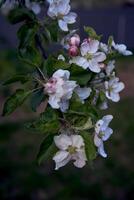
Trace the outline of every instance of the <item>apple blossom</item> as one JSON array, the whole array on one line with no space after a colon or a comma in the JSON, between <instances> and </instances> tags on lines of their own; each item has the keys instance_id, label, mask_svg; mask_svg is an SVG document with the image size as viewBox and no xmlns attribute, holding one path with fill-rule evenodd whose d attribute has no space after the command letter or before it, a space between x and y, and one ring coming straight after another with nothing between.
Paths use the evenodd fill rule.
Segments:
<instances>
[{"instance_id":1,"label":"apple blossom","mask_svg":"<svg viewBox=\"0 0 134 200\"><path fill-rule=\"evenodd\" d=\"M55 169L57 170L58 169L61 167L65 166L68 162L72 160L74 165L79 168L81 168L85 166L87 158L86 159L85 150L85 145L83 139L80 135L70 135L62 134L58 136L56 136L54 137L54 141L56 145L59 149L59 150L53 158L54 162L55 160L56 165Z\"/></svg>"},{"instance_id":2,"label":"apple blossom","mask_svg":"<svg viewBox=\"0 0 134 200\"><path fill-rule=\"evenodd\" d=\"M125 56L128 56L133 54L131 51L127 50L127 49L126 45L122 44L115 44L114 40L112 43L113 48L116 50L116 51Z\"/></svg>"},{"instance_id":3,"label":"apple blossom","mask_svg":"<svg viewBox=\"0 0 134 200\"><path fill-rule=\"evenodd\" d=\"M114 102L118 102L120 99L119 92L121 92L124 88L125 87L124 84L125 83L119 82L119 78L115 77L112 77L109 81L105 81L105 86L106 92L105 90L106 97Z\"/></svg>"},{"instance_id":4,"label":"apple blossom","mask_svg":"<svg viewBox=\"0 0 134 200\"><path fill-rule=\"evenodd\" d=\"M69 100L72 96L73 92L77 85L76 86L76 81L69 81L70 72L66 70L63 70L59 69L53 74L52 78L49 79L47 83L44 84L44 92L48 94L49 98L48 104L49 103L54 109L58 109L60 108L62 112L64 112L68 109L69 105Z\"/></svg>"},{"instance_id":5,"label":"apple blossom","mask_svg":"<svg viewBox=\"0 0 134 200\"><path fill-rule=\"evenodd\" d=\"M77 14L73 12L70 12L70 8L71 9L69 4L70 2L70 0L47 0L49 4L48 13L47 11L48 16L52 18L53 19L58 19L58 24L61 30L64 31L68 31L68 24L72 24L76 22L76 20Z\"/></svg>"},{"instance_id":6,"label":"apple blossom","mask_svg":"<svg viewBox=\"0 0 134 200\"><path fill-rule=\"evenodd\" d=\"M80 53L81 51L81 56L79 56L75 57L70 60L70 63L74 63L80 66L85 69L89 69L93 72L98 73L101 71L101 65L100 65L106 58L106 57L105 53L99 51L99 41L97 40L93 40L89 39L91 40L85 41L81 44Z\"/></svg>"},{"instance_id":7,"label":"apple blossom","mask_svg":"<svg viewBox=\"0 0 134 200\"><path fill-rule=\"evenodd\" d=\"M94 141L95 146L98 147L98 152L101 156L105 158L106 156L107 158L107 154L105 152L103 142L104 141L108 140L111 135L113 132L113 130L107 126L109 125L109 124L113 118L113 116L111 115L108 115L104 116L101 120L97 121L97 122L95 126L95 130Z\"/></svg>"}]
</instances>

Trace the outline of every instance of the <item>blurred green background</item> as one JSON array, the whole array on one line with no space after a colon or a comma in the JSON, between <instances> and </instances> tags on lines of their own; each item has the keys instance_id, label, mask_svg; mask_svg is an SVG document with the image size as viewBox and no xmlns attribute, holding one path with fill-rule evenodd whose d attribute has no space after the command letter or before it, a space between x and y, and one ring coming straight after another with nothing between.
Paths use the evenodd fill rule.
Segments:
<instances>
[{"instance_id":1,"label":"blurred green background","mask_svg":"<svg viewBox=\"0 0 134 200\"><path fill-rule=\"evenodd\" d=\"M112 114L114 119L111 125L114 130L114 133L108 142L106 142L105 147L109 155L107 159L104 159L100 157L93 163L80 170L74 167L70 164L58 171L54 171L54 162L45 162L43 165L39 166L35 163L35 159L38 149L43 137L42 135L28 131L25 127L26 122L37 116L29 109L29 101L9 117L4 118L0 116L0 200L134 200L134 167L133 163L134 157L134 147L133 143L134 139L134 70L134 57L133 57L120 59L117 63L118 73L122 81L125 82L126 88L121 94L122 100L116 104L110 103L110 109L104 113ZM15 50L9 48L0 51L0 84L11 75L19 72L26 73L32 69L19 61ZM0 87L0 112L2 112L3 103L7 96L13 92L19 85L15 84L10 87ZM83 1L79 3L88 3L88 6L99 6L101 1L101 6L105 6L109 1L111 6L114 1L103 0ZM77 6L80 5L76 0Z\"/></svg>"}]
</instances>

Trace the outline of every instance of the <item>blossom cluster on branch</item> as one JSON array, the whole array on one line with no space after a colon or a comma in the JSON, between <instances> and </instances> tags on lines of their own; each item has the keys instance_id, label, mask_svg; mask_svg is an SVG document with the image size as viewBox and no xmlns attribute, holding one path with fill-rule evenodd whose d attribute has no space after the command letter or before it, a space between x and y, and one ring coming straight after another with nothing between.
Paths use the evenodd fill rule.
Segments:
<instances>
[{"instance_id":1,"label":"blossom cluster on branch","mask_svg":"<svg viewBox=\"0 0 134 200\"><path fill-rule=\"evenodd\" d=\"M18 51L20 59L31 65L33 70L24 75L17 75L4 82L5 85L18 81L25 85L26 91L22 88L17 90L13 95L9 97L5 103L3 111L3 115L7 115L11 113L18 107L28 98L30 98L32 111L36 111L39 106L44 102L44 108L39 117L27 126L34 131L41 132L45 137L41 145L37 158L39 163L46 159L53 159L56 164L55 170L62 167L72 160L75 167L81 168L85 166L87 162L94 160L99 153L103 158L107 157L104 147L104 142L108 140L113 132L109 125L114 116L108 115L102 116L102 110L108 109L108 100L115 102L119 102L120 98L119 93L124 89L124 85L116 75L116 68L115 61L118 56L129 56L133 53L123 44L116 44L112 36L109 37L107 44L102 42L102 36L97 34L93 28L89 27L84 27L84 31L87 33L87 37L82 40L78 33L78 30L73 29L72 25L76 22L77 14L71 11L70 0L57 0L37 1L26 1L14 1L19 5L8 13L8 19L13 24L24 21L18 31L19 45ZM43 20L39 19L33 7L40 8L41 4L48 6L47 14ZM61 49L53 54L47 52L51 44L60 44ZM6 7L6 1L5 1L1 8ZM28 89L31 84L32 89Z\"/></svg>"}]
</instances>

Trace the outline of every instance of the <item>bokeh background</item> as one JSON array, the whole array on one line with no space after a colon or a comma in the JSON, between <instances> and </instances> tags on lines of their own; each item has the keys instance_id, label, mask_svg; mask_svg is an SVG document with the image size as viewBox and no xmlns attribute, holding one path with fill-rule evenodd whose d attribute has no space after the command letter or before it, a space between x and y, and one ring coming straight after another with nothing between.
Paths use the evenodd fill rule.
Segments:
<instances>
[{"instance_id":1,"label":"bokeh background","mask_svg":"<svg viewBox=\"0 0 134 200\"><path fill-rule=\"evenodd\" d=\"M121 80L125 82L126 88L121 94L122 100L116 104L111 104L111 109L105 112L114 115L114 119L111 126L114 130L114 134L106 144L106 149L109 155L107 159L99 157L95 162L81 170L74 168L71 164L58 171L54 171L54 162L46 162L39 167L35 162L36 155L43 136L39 134L28 131L25 127L26 122L36 117L31 111L28 104L26 104L9 117L4 118L0 116L0 200L86 200L134 200L134 111L134 56L130 56L132 57L119 59L117 63L118 74ZM116 42L125 43L132 50L134 50L134 0L127 1L123 0L72 0L73 7L79 15L79 24L81 31L82 37L84 37L82 26L87 25L93 26L98 32L104 35L103 39L106 41L109 35L114 35ZM15 73L27 72L31 68L18 60L16 51L17 43L16 33L17 27L10 25L2 15L0 15L0 83ZM7 96L13 92L19 85L16 84L9 87L0 86L0 112L2 112L3 103Z\"/></svg>"}]
</instances>

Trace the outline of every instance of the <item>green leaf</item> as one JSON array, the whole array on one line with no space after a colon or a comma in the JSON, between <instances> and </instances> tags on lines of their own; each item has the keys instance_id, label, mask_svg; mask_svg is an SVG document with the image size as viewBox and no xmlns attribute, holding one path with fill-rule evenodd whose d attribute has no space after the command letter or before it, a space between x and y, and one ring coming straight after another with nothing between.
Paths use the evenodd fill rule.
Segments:
<instances>
[{"instance_id":1,"label":"green leaf","mask_svg":"<svg viewBox=\"0 0 134 200\"><path fill-rule=\"evenodd\" d=\"M50 107L47 107L44 113L42 113L38 119L33 122L28 124L27 128L32 129L34 131L41 132L39 133L46 134L53 134L58 133L59 129L60 129L60 125L58 117L57 112Z\"/></svg>"},{"instance_id":2,"label":"green leaf","mask_svg":"<svg viewBox=\"0 0 134 200\"><path fill-rule=\"evenodd\" d=\"M85 25L84 30L88 35L91 39L100 40L102 37L102 35L97 35L96 31L91 27L87 26L86 27Z\"/></svg>"},{"instance_id":3,"label":"green leaf","mask_svg":"<svg viewBox=\"0 0 134 200\"><path fill-rule=\"evenodd\" d=\"M36 159L39 165L43 162L41 161L43 161L47 160L52 159L52 158L56 152L57 150L57 149L53 141L54 137L54 135L48 135L43 141L40 146L39 153L38 151L37 157Z\"/></svg>"},{"instance_id":4,"label":"green leaf","mask_svg":"<svg viewBox=\"0 0 134 200\"><path fill-rule=\"evenodd\" d=\"M91 137L90 133L86 132L82 132L79 134L83 137L85 145L85 150L88 162L89 161L91 161L95 159L96 157L96 151L95 144L94 146L92 135Z\"/></svg>"},{"instance_id":5,"label":"green leaf","mask_svg":"<svg viewBox=\"0 0 134 200\"><path fill-rule=\"evenodd\" d=\"M44 89L41 89L37 91L32 94L31 101L31 107L34 112L36 112L37 107L44 101L45 97L44 93Z\"/></svg>"},{"instance_id":6,"label":"green leaf","mask_svg":"<svg viewBox=\"0 0 134 200\"><path fill-rule=\"evenodd\" d=\"M78 101L78 97L73 96L73 97L70 102L70 105L68 113L72 114L76 114L82 116L90 117L94 119L97 119L98 118L98 114L96 109L95 107L91 105L89 101L85 101L84 105L79 99Z\"/></svg>"},{"instance_id":7,"label":"green leaf","mask_svg":"<svg viewBox=\"0 0 134 200\"><path fill-rule=\"evenodd\" d=\"M3 114L3 116L9 115L10 114L16 110L16 108L17 108L23 104L23 103L28 97L31 93L31 91L25 91L22 89L18 89L13 95L8 98L4 105Z\"/></svg>"},{"instance_id":8,"label":"green leaf","mask_svg":"<svg viewBox=\"0 0 134 200\"><path fill-rule=\"evenodd\" d=\"M32 46L27 46L23 48L19 48L19 55L20 59L21 59L26 62L30 64L31 65L36 66L40 66L42 61L42 58L40 53L34 46L34 45Z\"/></svg>"},{"instance_id":9,"label":"green leaf","mask_svg":"<svg viewBox=\"0 0 134 200\"><path fill-rule=\"evenodd\" d=\"M74 64L72 64L70 68L71 75L70 78L72 80L77 81L78 84L81 85L85 86L90 80L92 75L92 73L87 70L85 70L78 66Z\"/></svg>"},{"instance_id":10,"label":"green leaf","mask_svg":"<svg viewBox=\"0 0 134 200\"><path fill-rule=\"evenodd\" d=\"M17 82L21 82L23 84L30 80L30 77L27 75L16 75L12 77L4 82L3 85L6 85L11 84Z\"/></svg>"},{"instance_id":11,"label":"green leaf","mask_svg":"<svg viewBox=\"0 0 134 200\"><path fill-rule=\"evenodd\" d=\"M38 25L34 23L25 23L27 24L23 24L18 31L17 34L20 41L20 45L19 45L21 48L27 46L32 45L35 40L35 36L38 30Z\"/></svg>"},{"instance_id":12,"label":"green leaf","mask_svg":"<svg viewBox=\"0 0 134 200\"><path fill-rule=\"evenodd\" d=\"M10 22L10 23L15 24L26 20L29 21L36 21L36 15L31 11L27 9L23 8L16 8L12 10L11 10L8 16L8 18Z\"/></svg>"},{"instance_id":13,"label":"green leaf","mask_svg":"<svg viewBox=\"0 0 134 200\"><path fill-rule=\"evenodd\" d=\"M58 41L58 29L59 31L58 26L56 21L54 21L52 22L49 24L48 23L47 29L49 32L51 37L51 41L56 42Z\"/></svg>"},{"instance_id":14,"label":"green leaf","mask_svg":"<svg viewBox=\"0 0 134 200\"><path fill-rule=\"evenodd\" d=\"M114 36L109 36L108 41L108 47L111 48L112 47L113 37Z\"/></svg>"},{"instance_id":15,"label":"green leaf","mask_svg":"<svg viewBox=\"0 0 134 200\"><path fill-rule=\"evenodd\" d=\"M70 64L66 63L67 62L60 60L56 60L58 59L52 56L47 57L49 58L44 62L44 71L47 71L47 74L50 78L53 74L53 73L59 69L61 69L68 70L68 69L70 66Z\"/></svg>"}]
</instances>

